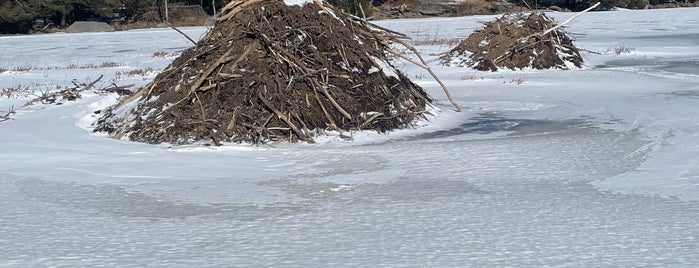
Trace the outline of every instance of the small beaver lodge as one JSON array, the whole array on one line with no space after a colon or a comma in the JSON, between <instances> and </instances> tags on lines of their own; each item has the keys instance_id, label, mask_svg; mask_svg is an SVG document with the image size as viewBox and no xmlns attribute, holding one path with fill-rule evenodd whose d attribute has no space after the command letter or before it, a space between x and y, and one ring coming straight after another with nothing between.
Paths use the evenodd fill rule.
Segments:
<instances>
[{"instance_id":1,"label":"small beaver lodge","mask_svg":"<svg viewBox=\"0 0 699 268\"><path fill-rule=\"evenodd\" d=\"M460 42L460 44L441 57L442 64L462 67L466 66L483 71L495 71L502 67L513 70L530 68L537 69L568 69L582 66L583 60L577 48L573 45L572 40L568 35L557 27L553 19L540 12L533 12L527 15L522 13L507 14L493 21L486 23L484 28L476 31Z\"/></svg>"},{"instance_id":2,"label":"small beaver lodge","mask_svg":"<svg viewBox=\"0 0 699 268\"><path fill-rule=\"evenodd\" d=\"M149 143L187 144L197 142L220 144L224 142L243 143L257 143L284 141L314 143L314 137L328 130L341 132L371 130L381 132L412 126L416 119L423 117L432 100L422 88L413 83L390 63L388 51L392 51L391 46L407 36L380 27L319 1L290 5L280 0L237 0L230 3L224 8L215 26L193 47L186 50L151 82L117 104L103 111L94 131L109 133L113 138Z\"/></svg>"}]
</instances>

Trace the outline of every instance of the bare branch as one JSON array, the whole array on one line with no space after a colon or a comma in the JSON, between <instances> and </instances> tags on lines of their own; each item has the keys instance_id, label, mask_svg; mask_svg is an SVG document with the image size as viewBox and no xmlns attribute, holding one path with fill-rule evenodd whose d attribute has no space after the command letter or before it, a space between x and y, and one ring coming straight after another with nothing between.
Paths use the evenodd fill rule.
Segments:
<instances>
[{"instance_id":1,"label":"bare branch","mask_svg":"<svg viewBox=\"0 0 699 268\"><path fill-rule=\"evenodd\" d=\"M195 41L190 37L186 34L174 26L170 23L166 21L167 22L163 22L171 28L173 29L185 37L191 42L195 45L196 45L196 41Z\"/></svg>"},{"instance_id":2,"label":"bare branch","mask_svg":"<svg viewBox=\"0 0 699 268\"><path fill-rule=\"evenodd\" d=\"M558 28L563 26L578 16L595 8L600 5L601 2L597 2L597 3L571 17L565 21L545 31L541 34L542 36L545 35L550 32L557 29Z\"/></svg>"},{"instance_id":3,"label":"bare branch","mask_svg":"<svg viewBox=\"0 0 699 268\"><path fill-rule=\"evenodd\" d=\"M0 115L0 122L3 122L9 120L14 118L9 117L14 114L15 114L14 106L11 106L6 114L2 115Z\"/></svg>"}]
</instances>

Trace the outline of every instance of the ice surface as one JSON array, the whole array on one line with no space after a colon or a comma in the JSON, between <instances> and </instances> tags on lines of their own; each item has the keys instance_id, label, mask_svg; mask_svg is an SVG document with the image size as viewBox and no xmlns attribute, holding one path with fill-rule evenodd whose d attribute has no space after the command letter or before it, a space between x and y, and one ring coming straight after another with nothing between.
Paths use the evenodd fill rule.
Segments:
<instances>
[{"instance_id":1,"label":"ice surface","mask_svg":"<svg viewBox=\"0 0 699 268\"><path fill-rule=\"evenodd\" d=\"M221 147L148 145L115 140L88 131L98 109L116 101L113 95L89 94L77 102L56 106L21 107L30 97L0 98L0 113L14 105L18 113L0 127L0 267L575 267L699 267L699 83L696 64L699 60L699 8L676 9L585 13L569 24L568 32L578 33L577 46L601 54L585 54L586 67L578 70L480 72L431 64L465 112L455 113L434 81L421 69L401 62L393 63L437 99L439 111L417 128L382 134L358 132L351 143L331 136L319 144L227 145ZM146 84L142 77L118 77L115 72L148 67L160 70L173 59L152 56L157 51L176 53L189 46L188 41L172 30L149 29L111 33L57 34L0 37L0 68L11 70L0 74L0 89L20 85L49 90L105 75L104 82ZM420 38L463 38L495 16L379 21L382 26ZM119 68L65 69L68 64L99 64L105 61L119 62ZM436 45L417 47L430 60L450 48ZM200 37L206 28L186 28L188 34ZM623 45L634 52L617 55L611 51ZM572 13L551 13L560 22ZM10 71L23 66L34 66L26 71Z\"/></svg>"}]
</instances>

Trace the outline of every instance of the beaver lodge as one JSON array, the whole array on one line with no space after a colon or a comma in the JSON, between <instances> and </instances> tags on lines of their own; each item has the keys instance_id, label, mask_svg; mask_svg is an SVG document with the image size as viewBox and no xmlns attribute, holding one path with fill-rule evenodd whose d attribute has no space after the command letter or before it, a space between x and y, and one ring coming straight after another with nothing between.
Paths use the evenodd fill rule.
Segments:
<instances>
[{"instance_id":1,"label":"beaver lodge","mask_svg":"<svg viewBox=\"0 0 699 268\"><path fill-rule=\"evenodd\" d=\"M413 83L390 63L388 50L406 36L372 24L318 1L301 5L288 5L279 0L250 0L246 1L233 1L224 8L216 25L193 47L185 51L150 83L106 110L96 124L95 131L107 132L115 138L150 143L186 144L201 141L207 143L237 142L258 143L282 141L314 143L314 137L328 130L340 132L371 130L381 132L412 126L415 120L423 116L431 100L424 90Z\"/></svg>"},{"instance_id":2,"label":"beaver lodge","mask_svg":"<svg viewBox=\"0 0 699 268\"><path fill-rule=\"evenodd\" d=\"M558 28L554 20L541 12L533 12L527 15L520 13L503 15L503 16L485 24L484 28L476 31L460 42L460 44L441 57L442 64L462 67L466 66L485 71L497 71L500 67L514 70L527 68L542 69L568 69L582 66L583 60L577 48L573 45L572 40L567 34Z\"/></svg>"}]
</instances>

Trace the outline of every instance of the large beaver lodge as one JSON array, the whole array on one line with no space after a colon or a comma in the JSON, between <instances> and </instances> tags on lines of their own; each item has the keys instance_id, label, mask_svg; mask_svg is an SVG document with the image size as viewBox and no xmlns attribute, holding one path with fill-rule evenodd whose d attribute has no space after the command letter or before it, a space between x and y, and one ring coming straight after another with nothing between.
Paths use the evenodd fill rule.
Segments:
<instances>
[{"instance_id":1,"label":"large beaver lodge","mask_svg":"<svg viewBox=\"0 0 699 268\"><path fill-rule=\"evenodd\" d=\"M288 5L280 0L249 0L245 1L233 1L224 8L216 25L193 47L185 51L150 83L119 103L103 111L103 115L96 124L95 131L107 132L115 138L148 143L187 144L197 142L219 144L223 142L246 143L258 143L282 141L314 143L314 137L328 130L343 132L366 130L382 132L410 126L425 113L431 99L423 89L413 83L389 62L390 46L405 36L372 24L319 1L302 5Z\"/></svg>"},{"instance_id":2,"label":"large beaver lodge","mask_svg":"<svg viewBox=\"0 0 699 268\"><path fill-rule=\"evenodd\" d=\"M441 57L442 64L446 65L465 66L484 71L495 71L502 67L513 70L530 68L537 69L568 69L582 66L583 60L577 48L573 45L572 40L561 28L553 28L557 25L553 19L540 12L533 12L527 15L522 13L507 14L493 21L486 23L484 28L476 31L461 41L459 45Z\"/></svg>"}]
</instances>

